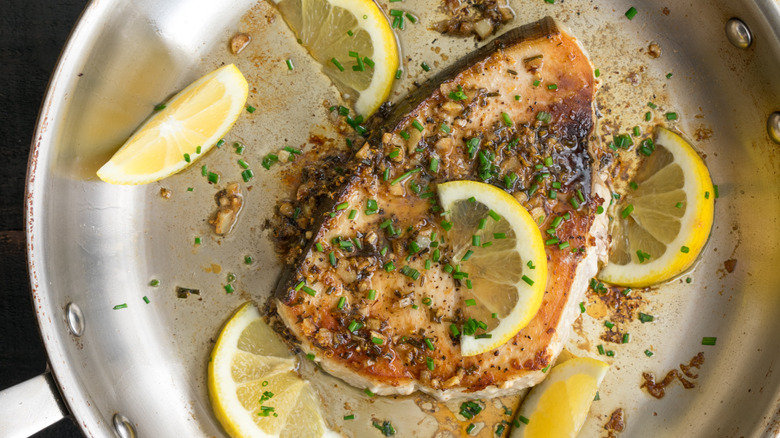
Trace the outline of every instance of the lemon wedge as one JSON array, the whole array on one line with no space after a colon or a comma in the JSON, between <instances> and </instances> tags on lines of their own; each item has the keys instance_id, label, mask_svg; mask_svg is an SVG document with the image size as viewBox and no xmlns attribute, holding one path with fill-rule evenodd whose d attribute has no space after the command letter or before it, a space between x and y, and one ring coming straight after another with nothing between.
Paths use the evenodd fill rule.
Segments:
<instances>
[{"instance_id":1,"label":"lemon wedge","mask_svg":"<svg viewBox=\"0 0 780 438\"><path fill-rule=\"evenodd\" d=\"M371 0L280 0L276 5L287 23L296 34L301 43L323 67L325 72L346 96L358 95L354 105L355 112L364 117L370 116L388 98L399 64L398 43L387 19L379 7Z\"/></svg>"},{"instance_id":2,"label":"lemon wedge","mask_svg":"<svg viewBox=\"0 0 780 438\"><path fill-rule=\"evenodd\" d=\"M519 407L510 438L575 438L586 419L590 406L608 369L608 364L591 358L573 358L552 368L544 381L532 389Z\"/></svg>"},{"instance_id":3,"label":"lemon wedge","mask_svg":"<svg viewBox=\"0 0 780 438\"><path fill-rule=\"evenodd\" d=\"M633 287L645 287L671 279L688 269L696 259L707 241L713 222L715 193L707 167L691 145L678 135L667 129L658 126L655 131L655 149L644 161L634 180L634 189L630 189L618 205L611 227L612 242L608 264L597 276L602 280L614 284Z\"/></svg>"},{"instance_id":4,"label":"lemon wedge","mask_svg":"<svg viewBox=\"0 0 780 438\"><path fill-rule=\"evenodd\" d=\"M168 101L139 128L97 173L99 178L107 183L133 185L144 184L160 180L184 169L206 153L228 132L243 110L248 96L248 84L242 73L231 63L198 79Z\"/></svg>"},{"instance_id":5,"label":"lemon wedge","mask_svg":"<svg viewBox=\"0 0 780 438\"><path fill-rule=\"evenodd\" d=\"M479 321L487 322L486 336L477 336L465 334L461 337L461 355L473 356L496 348L504 344L529 323L540 308L547 280L547 262L541 233L528 211L509 194L491 185L473 181L454 181L438 185L438 193L441 204L453 226L448 233L448 240L452 243L455 260L469 276L471 288L463 288L464 316Z\"/></svg>"},{"instance_id":6,"label":"lemon wedge","mask_svg":"<svg viewBox=\"0 0 780 438\"><path fill-rule=\"evenodd\" d=\"M299 377L295 370L297 362L270 327L263 321L256 307L248 302L239 308L224 326L213 350L208 368L208 387L214 414L230 437L280 437L284 438L338 436L328 429L320 413L318 396L309 383Z\"/></svg>"}]
</instances>

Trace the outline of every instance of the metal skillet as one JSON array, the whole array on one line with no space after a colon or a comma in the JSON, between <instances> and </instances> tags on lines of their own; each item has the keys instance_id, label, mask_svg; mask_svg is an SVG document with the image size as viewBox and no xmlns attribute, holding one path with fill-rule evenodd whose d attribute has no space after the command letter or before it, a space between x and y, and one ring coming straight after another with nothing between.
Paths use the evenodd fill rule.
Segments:
<instances>
[{"instance_id":1,"label":"metal skillet","mask_svg":"<svg viewBox=\"0 0 780 438\"><path fill-rule=\"evenodd\" d=\"M30 155L26 201L29 271L41 333L49 356L51 372L0 393L0 436L26 436L69 414L88 436L223 436L208 404L205 380L206 360L224 318L244 300L263 301L281 269L261 226L285 191L276 172L259 173L237 228L227 239L213 236L206 221L212 211L214 191L193 168L158 183L139 187L114 187L98 181L93 174L157 102L223 62L235 62L246 73L253 90L249 99L260 111L241 120L228 139L248 144L248 157L258 159L285 144L306 145L311 133L336 140L338 134L327 124L323 100L335 100L337 95L267 5L250 0L208 1L101 0L89 4L63 52L43 104ZM562 3L512 1L517 25L552 14L581 39L607 85L598 98L607 119L632 127L649 99L683 115L673 127L695 140L720 188L714 229L704 256L689 274L691 284L678 280L646 292L652 311L661 317L651 330L640 326L632 336L640 340L619 350L581 436L600 436L609 413L621 406L628 413L626 436L773 437L780 435L780 343L775 335L780 331L780 251L775 243L780 237L780 4L771 0L679 2L646 1L636 7L641 13L630 22L622 16L630 2L573 0ZM427 75L415 67L423 59L443 67L474 47L474 40L438 38L439 53L431 50L434 34L422 27L400 34L408 75L393 98L401 97L410 83ZM694 390L670 389L671 394L659 402L638 389L641 371L664 372L703 350L706 357ZM407 401L381 400L370 407L396 416L419 415L420 423L413 429L399 430L399 436L432 436L437 425ZM236 31L248 31L255 40L243 57L232 57L225 46ZM214 152L203 162L229 175L236 163L231 154ZM437 2L419 1L404 6L425 20ZM238 292L226 296L222 288L227 271L238 275ZM653 40L664 49L661 57L653 61L643 52ZM198 288L201 295L178 299L175 286ZM284 60L293 55L297 61L295 74L284 70ZM718 336L716 347L700 346L702 336ZM657 353L650 359L641 353L650 344ZM159 196L161 187L174 193L168 201ZM598 339L598 331L585 329L585 338ZM723 267L726 260L738 261L730 272ZM255 263L243 264L244 255L253 255ZM347 435L360 436L361 430L344 430ZM203 245L192 245L195 236L202 237Z\"/></svg>"}]
</instances>

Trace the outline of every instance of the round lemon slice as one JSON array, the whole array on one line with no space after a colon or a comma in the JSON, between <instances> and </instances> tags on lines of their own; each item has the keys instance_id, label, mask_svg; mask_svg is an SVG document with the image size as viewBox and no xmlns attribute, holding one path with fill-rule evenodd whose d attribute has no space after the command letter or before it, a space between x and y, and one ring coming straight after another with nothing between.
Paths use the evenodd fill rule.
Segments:
<instances>
[{"instance_id":1,"label":"round lemon slice","mask_svg":"<svg viewBox=\"0 0 780 438\"><path fill-rule=\"evenodd\" d=\"M256 307L249 302L240 307L223 327L212 353L208 368L208 387L214 414L230 437L308 437L337 436L327 428L320 412L318 397L309 383L299 377L295 370L296 360L273 331L262 319Z\"/></svg>"},{"instance_id":2,"label":"round lemon slice","mask_svg":"<svg viewBox=\"0 0 780 438\"><path fill-rule=\"evenodd\" d=\"M325 72L334 82L343 94L349 98L357 95L354 105L355 112L364 117L370 116L388 98L399 63L398 43L387 19L379 7L371 0L280 0L277 5L287 23L296 34L301 43L323 67Z\"/></svg>"},{"instance_id":3,"label":"round lemon slice","mask_svg":"<svg viewBox=\"0 0 780 438\"><path fill-rule=\"evenodd\" d=\"M469 276L466 288L462 288L464 316L488 324L484 334L472 335L464 333L461 339L461 355L473 356L496 348L504 344L528 324L540 308L547 280L547 262L541 233L529 213L511 195L491 185L473 181L454 181L437 185L440 202L453 226L448 233L448 240L452 243L455 260Z\"/></svg>"},{"instance_id":4,"label":"round lemon slice","mask_svg":"<svg viewBox=\"0 0 780 438\"><path fill-rule=\"evenodd\" d=\"M610 250L609 263L598 275L601 280L619 285L634 287L645 287L671 279L688 269L696 259L706 243L713 223L715 194L707 167L691 145L678 135L667 129L658 126L655 131L655 149L644 161L634 180L635 184L618 204L611 227L612 243Z\"/></svg>"},{"instance_id":5,"label":"round lemon slice","mask_svg":"<svg viewBox=\"0 0 780 438\"><path fill-rule=\"evenodd\" d=\"M510 437L515 438L556 438L575 437L586 420L590 406L608 369L608 364L591 358L573 358L552 368L543 382L531 389L519 408Z\"/></svg>"},{"instance_id":6,"label":"round lemon slice","mask_svg":"<svg viewBox=\"0 0 780 438\"><path fill-rule=\"evenodd\" d=\"M99 178L107 183L134 185L157 181L184 169L206 153L228 132L243 110L248 96L248 84L241 72L231 64L220 68L198 79L168 101L139 128L97 173Z\"/></svg>"}]
</instances>

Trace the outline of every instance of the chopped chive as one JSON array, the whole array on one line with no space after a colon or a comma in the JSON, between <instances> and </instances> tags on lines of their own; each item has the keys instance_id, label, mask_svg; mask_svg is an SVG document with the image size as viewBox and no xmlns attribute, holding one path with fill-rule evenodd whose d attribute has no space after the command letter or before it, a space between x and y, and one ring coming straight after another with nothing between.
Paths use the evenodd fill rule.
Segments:
<instances>
[{"instance_id":1,"label":"chopped chive","mask_svg":"<svg viewBox=\"0 0 780 438\"><path fill-rule=\"evenodd\" d=\"M364 392L367 396L371 397L374 397L375 395L370 389L366 388L365 390L364 388Z\"/></svg>"},{"instance_id":2,"label":"chopped chive","mask_svg":"<svg viewBox=\"0 0 780 438\"><path fill-rule=\"evenodd\" d=\"M548 193L548 198L551 199L556 199L557 197L557 193L555 190L551 189L550 189Z\"/></svg>"},{"instance_id":3,"label":"chopped chive","mask_svg":"<svg viewBox=\"0 0 780 438\"><path fill-rule=\"evenodd\" d=\"M570 247L570 243L567 241L566 241L559 244L558 247L561 250L563 250Z\"/></svg>"},{"instance_id":4,"label":"chopped chive","mask_svg":"<svg viewBox=\"0 0 780 438\"><path fill-rule=\"evenodd\" d=\"M632 6L626 11L625 16L630 20L631 20L636 16L638 11L637 10L636 8Z\"/></svg>"},{"instance_id":5,"label":"chopped chive","mask_svg":"<svg viewBox=\"0 0 780 438\"><path fill-rule=\"evenodd\" d=\"M467 261L474 253L474 251L472 250L468 250L464 255L461 260L463 261Z\"/></svg>"},{"instance_id":6,"label":"chopped chive","mask_svg":"<svg viewBox=\"0 0 780 438\"><path fill-rule=\"evenodd\" d=\"M579 305L581 312L581 313L585 313L586 311L585 302L580 302Z\"/></svg>"},{"instance_id":7,"label":"chopped chive","mask_svg":"<svg viewBox=\"0 0 780 438\"><path fill-rule=\"evenodd\" d=\"M445 231L449 231L453 226L453 223L448 221L442 221L441 225L442 227Z\"/></svg>"},{"instance_id":8,"label":"chopped chive","mask_svg":"<svg viewBox=\"0 0 780 438\"><path fill-rule=\"evenodd\" d=\"M624 344L629 343L629 333L624 333L622 337L622 343Z\"/></svg>"},{"instance_id":9,"label":"chopped chive","mask_svg":"<svg viewBox=\"0 0 780 438\"><path fill-rule=\"evenodd\" d=\"M534 283L534 281L527 276L525 275L523 275L521 279L529 285L532 286Z\"/></svg>"},{"instance_id":10,"label":"chopped chive","mask_svg":"<svg viewBox=\"0 0 780 438\"><path fill-rule=\"evenodd\" d=\"M383 267L386 272L390 272L394 270L395 270L395 266L393 262L392 261L388 261Z\"/></svg>"},{"instance_id":11,"label":"chopped chive","mask_svg":"<svg viewBox=\"0 0 780 438\"><path fill-rule=\"evenodd\" d=\"M702 345L711 346L717 345L716 344L717 338L715 337L703 337L702 340Z\"/></svg>"},{"instance_id":12,"label":"chopped chive","mask_svg":"<svg viewBox=\"0 0 780 438\"><path fill-rule=\"evenodd\" d=\"M331 266L335 267L337 264L337 260L334 252L332 250L328 255Z\"/></svg>"},{"instance_id":13,"label":"chopped chive","mask_svg":"<svg viewBox=\"0 0 780 438\"><path fill-rule=\"evenodd\" d=\"M652 109L657 109L657 105L652 102L648 102L647 105L649 107Z\"/></svg>"},{"instance_id":14,"label":"chopped chive","mask_svg":"<svg viewBox=\"0 0 780 438\"><path fill-rule=\"evenodd\" d=\"M377 345L382 345L383 343L383 339L376 337L372 337L372 343L376 344Z\"/></svg>"},{"instance_id":15,"label":"chopped chive","mask_svg":"<svg viewBox=\"0 0 780 438\"><path fill-rule=\"evenodd\" d=\"M415 23L418 21L417 17L416 17L408 12L404 14L407 19L414 24Z\"/></svg>"},{"instance_id":16,"label":"chopped chive","mask_svg":"<svg viewBox=\"0 0 780 438\"><path fill-rule=\"evenodd\" d=\"M291 59L288 58L286 61L286 64L288 68L288 70L293 70L294 68L293 64Z\"/></svg>"},{"instance_id":17,"label":"chopped chive","mask_svg":"<svg viewBox=\"0 0 780 438\"><path fill-rule=\"evenodd\" d=\"M324 252L324 249L321 243L319 242L318 241L315 245L316 250L319 252Z\"/></svg>"},{"instance_id":18,"label":"chopped chive","mask_svg":"<svg viewBox=\"0 0 780 438\"><path fill-rule=\"evenodd\" d=\"M349 206L349 202L344 202L339 204L335 207L336 211L339 211L347 209Z\"/></svg>"},{"instance_id":19,"label":"chopped chive","mask_svg":"<svg viewBox=\"0 0 780 438\"><path fill-rule=\"evenodd\" d=\"M473 423L470 423L466 429L466 434L471 434L471 433L474 429L477 426Z\"/></svg>"},{"instance_id":20,"label":"chopped chive","mask_svg":"<svg viewBox=\"0 0 780 438\"><path fill-rule=\"evenodd\" d=\"M348 219L353 220L357 217L357 210L353 209L349 211Z\"/></svg>"},{"instance_id":21,"label":"chopped chive","mask_svg":"<svg viewBox=\"0 0 780 438\"><path fill-rule=\"evenodd\" d=\"M606 356L610 357L614 357L615 354L613 350L609 350L607 351L606 352Z\"/></svg>"},{"instance_id":22,"label":"chopped chive","mask_svg":"<svg viewBox=\"0 0 780 438\"><path fill-rule=\"evenodd\" d=\"M548 124L550 123L552 118L551 114L544 111L541 111L537 113L536 118L538 120Z\"/></svg>"},{"instance_id":23,"label":"chopped chive","mask_svg":"<svg viewBox=\"0 0 780 438\"><path fill-rule=\"evenodd\" d=\"M532 82L534 87L538 87L540 85L541 81L540 80L536 80Z\"/></svg>"},{"instance_id":24,"label":"chopped chive","mask_svg":"<svg viewBox=\"0 0 780 438\"><path fill-rule=\"evenodd\" d=\"M370 289L368 293L368 299L371 300L375 300L376 298L377 291L374 289Z\"/></svg>"},{"instance_id":25,"label":"chopped chive","mask_svg":"<svg viewBox=\"0 0 780 438\"><path fill-rule=\"evenodd\" d=\"M513 123L509 116L506 112L502 112L501 115L502 118L506 126L509 127L513 126Z\"/></svg>"},{"instance_id":26,"label":"chopped chive","mask_svg":"<svg viewBox=\"0 0 780 438\"><path fill-rule=\"evenodd\" d=\"M666 74L666 78L669 79L673 76L673 73L669 72L671 73Z\"/></svg>"},{"instance_id":27,"label":"chopped chive","mask_svg":"<svg viewBox=\"0 0 780 438\"><path fill-rule=\"evenodd\" d=\"M234 292L235 290L234 286L232 284L228 284L224 285L225 292L229 294Z\"/></svg>"},{"instance_id":28,"label":"chopped chive","mask_svg":"<svg viewBox=\"0 0 780 438\"><path fill-rule=\"evenodd\" d=\"M250 169L245 169L241 174L242 178L244 181L245 182L249 182L254 176L254 174L252 170Z\"/></svg>"},{"instance_id":29,"label":"chopped chive","mask_svg":"<svg viewBox=\"0 0 780 438\"><path fill-rule=\"evenodd\" d=\"M256 110L257 109L253 106L249 105L246 107L246 111L250 113L250 114L255 112Z\"/></svg>"},{"instance_id":30,"label":"chopped chive","mask_svg":"<svg viewBox=\"0 0 780 438\"><path fill-rule=\"evenodd\" d=\"M155 287L159 286L160 282L160 281L156 279L152 279L149 284L150 286Z\"/></svg>"},{"instance_id":31,"label":"chopped chive","mask_svg":"<svg viewBox=\"0 0 780 438\"><path fill-rule=\"evenodd\" d=\"M421 171L421 168L416 168L402 174L402 175L396 178L390 182L390 185L393 185L406 178L411 175Z\"/></svg>"},{"instance_id":32,"label":"chopped chive","mask_svg":"<svg viewBox=\"0 0 780 438\"><path fill-rule=\"evenodd\" d=\"M401 78L403 71L403 70L399 68L399 70L398 68L395 75L395 79L397 79L397 80Z\"/></svg>"},{"instance_id":33,"label":"chopped chive","mask_svg":"<svg viewBox=\"0 0 780 438\"><path fill-rule=\"evenodd\" d=\"M653 352L649 350L645 350L644 353L647 357L652 357L654 353Z\"/></svg>"},{"instance_id":34,"label":"chopped chive","mask_svg":"<svg viewBox=\"0 0 780 438\"><path fill-rule=\"evenodd\" d=\"M350 414L343 417L343 420L353 420L355 418L354 414ZM390 0L392 1L394 0Z\"/></svg>"},{"instance_id":35,"label":"chopped chive","mask_svg":"<svg viewBox=\"0 0 780 438\"><path fill-rule=\"evenodd\" d=\"M166 108L166 105L164 104L159 104L154 107L154 111L160 111Z\"/></svg>"},{"instance_id":36,"label":"chopped chive","mask_svg":"<svg viewBox=\"0 0 780 438\"><path fill-rule=\"evenodd\" d=\"M676 112L667 112L665 115L667 120L671 121L673 120L677 120L678 118L678 116Z\"/></svg>"},{"instance_id":37,"label":"chopped chive","mask_svg":"<svg viewBox=\"0 0 780 438\"><path fill-rule=\"evenodd\" d=\"M450 331L453 336L453 337L457 337L460 335L460 331L459 330L455 324L450 324Z\"/></svg>"},{"instance_id":38,"label":"chopped chive","mask_svg":"<svg viewBox=\"0 0 780 438\"><path fill-rule=\"evenodd\" d=\"M432 69L431 68L427 63L423 61L421 64L421 68L425 71L428 72Z\"/></svg>"},{"instance_id":39,"label":"chopped chive","mask_svg":"<svg viewBox=\"0 0 780 438\"><path fill-rule=\"evenodd\" d=\"M342 73L345 70L342 64L334 57L330 60Z\"/></svg>"},{"instance_id":40,"label":"chopped chive","mask_svg":"<svg viewBox=\"0 0 780 438\"><path fill-rule=\"evenodd\" d=\"M367 57L363 57L362 59L364 63L370 67L370 68L374 68L375 64L375 62L369 58Z\"/></svg>"},{"instance_id":41,"label":"chopped chive","mask_svg":"<svg viewBox=\"0 0 780 438\"><path fill-rule=\"evenodd\" d=\"M596 78L600 77L600 69L595 69L594 74L594 75Z\"/></svg>"},{"instance_id":42,"label":"chopped chive","mask_svg":"<svg viewBox=\"0 0 780 438\"><path fill-rule=\"evenodd\" d=\"M548 84L547 86L548 90L557 90L557 84Z\"/></svg>"},{"instance_id":43,"label":"chopped chive","mask_svg":"<svg viewBox=\"0 0 780 438\"><path fill-rule=\"evenodd\" d=\"M338 309L342 309L345 305L347 300L346 297L342 296L339 300L337 306Z\"/></svg>"},{"instance_id":44,"label":"chopped chive","mask_svg":"<svg viewBox=\"0 0 780 438\"><path fill-rule=\"evenodd\" d=\"M488 215L495 221L500 221L501 217L501 216L491 209L491 210L488 211Z\"/></svg>"},{"instance_id":45,"label":"chopped chive","mask_svg":"<svg viewBox=\"0 0 780 438\"><path fill-rule=\"evenodd\" d=\"M689 253L690 249L686 246L682 246L680 250L683 253Z\"/></svg>"},{"instance_id":46,"label":"chopped chive","mask_svg":"<svg viewBox=\"0 0 780 438\"><path fill-rule=\"evenodd\" d=\"M683 203L681 202L677 202L675 205L676 208L681 209L683 208Z\"/></svg>"},{"instance_id":47,"label":"chopped chive","mask_svg":"<svg viewBox=\"0 0 780 438\"><path fill-rule=\"evenodd\" d=\"M506 234L504 233L493 233L493 234L494 239L504 239L506 238Z\"/></svg>"},{"instance_id":48,"label":"chopped chive","mask_svg":"<svg viewBox=\"0 0 780 438\"><path fill-rule=\"evenodd\" d=\"M645 113L645 119L646 121L650 121L652 119L652 115L649 111Z\"/></svg>"},{"instance_id":49,"label":"chopped chive","mask_svg":"<svg viewBox=\"0 0 780 438\"><path fill-rule=\"evenodd\" d=\"M316 296L317 293L316 290L308 286L303 286L302 289L304 292L311 296Z\"/></svg>"},{"instance_id":50,"label":"chopped chive","mask_svg":"<svg viewBox=\"0 0 780 438\"><path fill-rule=\"evenodd\" d=\"M621 217L625 219L626 218L633 212L634 208L632 204L628 204L621 212Z\"/></svg>"},{"instance_id":51,"label":"chopped chive","mask_svg":"<svg viewBox=\"0 0 780 438\"><path fill-rule=\"evenodd\" d=\"M452 131L451 130L449 126L444 122L443 121L440 125L440 130L448 134Z\"/></svg>"},{"instance_id":52,"label":"chopped chive","mask_svg":"<svg viewBox=\"0 0 780 438\"><path fill-rule=\"evenodd\" d=\"M580 207L580 203L578 202L576 198L572 197L571 199L570 197L570 204L576 209Z\"/></svg>"},{"instance_id":53,"label":"chopped chive","mask_svg":"<svg viewBox=\"0 0 780 438\"><path fill-rule=\"evenodd\" d=\"M386 181L389 179L390 173L390 169L389 167L385 169L383 173L383 180Z\"/></svg>"},{"instance_id":54,"label":"chopped chive","mask_svg":"<svg viewBox=\"0 0 780 438\"><path fill-rule=\"evenodd\" d=\"M529 424L530 420L527 418L521 415L518 415L517 419L521 422L525 424Z\"/></svg>"},{"instance_id":55,"label":"chopped chive","mask_svg":"<svg viewBox=\"0 0 780 438\"><path fill-rule=\"evenodd\" d=\"M359 323L353 319L348 326L348 330L349 332L353 332L357 330L360 326L360 323Z\"/></svg>"},{"instance_id":56,"label":"chopped chive","mask_svg":"<svg viewBox=\"0 0 780 438\"><path fill-rule=\"evenodd\" d=\"M435 365L433 359L429 357L426 358L427 368L432 371L435 369Z\"/></svg>"},{"instance_id":57,"label":"chopped chive","mask_svg":"<svg viewBox=\"0 0 780 438\"><path fill-rule=\"evenodd\" d=\"M433 172L437 172L438 171L439 159L435 157L433 157L430 162L429 169L429 170Z\"/></svg>"},{"instance_id":58,"label":"chopped chive","mask_svg":"<svg viewBox=\"0 0 780 438\"><path fill-rule=\"evenodd\" d=\"M638 316L640 321L643 323L650 322L654 321L654 317L655 316L639 312Z\"/></svg>"},{"instance_id":59,"label":"chopped chive","mask_svg":"<svg viewBox=\"0 0 780 438\"><path fill-rule=\"evenodd\" d=\"M709 199L710 192L709 191L705 191L704 197L705 199Z\"/></svg>"},{"instance_id":60,"label":"chopped chive","mask_svg":"<svg viewBox=\"0 0 780 438\"><path fill-rule=\"evenodd\" d=\"M426 345L430 351L434 351L435 350L435 346L433 344L431 339L429 338L424 338L424 341Z\"/></svg>"},{"instance_id":61,"label":"chopped chive","mask_svg":"<svg viewBox=\"0 0 780 438\"><path fill-rule=\"evenodd\" d=\"M302 289L304 285L305 287L305 280L301 280L295 287L294 289L296 292L301 290L301 287Z\"/></svg>"},{"instance_id":62,"label":"chopped chive","mask_svg":"<svg viewBox=\"0 0 780 438\"><path fill-rule=\"evenodd\" d=\"M432 256L432 260L435 262L439 262L440 258L440 251L438 248L434 250Z\"/></svg>"},{"instance_id":63,"label":"chopped chive","mask_svg":"<svg viewBox=\"0 0 780 438\"><path fill-rule=\"evenodd\" d=\"M114 305L113 310L117 310L126 308L129 306L125 303L122 304Z\"/></svg>"},{"instance_id":64,"label":"chopped chive","mask_svg":"<svg viewBox=\"0 0 780 438\"><path fill-rule=\"evenodd\" d=\"M472 235L472 246L480 246L481 242L481 239L479 235Z\"/></svg>"},{"instance_id":65,"label":"chopped chive","mask_svg":"<svg viewBox=\"0 0 780 438\"><path fill-rule=\"evenodd\" d=\"M186 162L189 163L191 162L191 158L189 154L188 153L184 153L186 154L183 154L183 157Z\"/></svg>"},{"instance_id":66,"label":"chopped chive","mask_svg":"<svg viewBox=\"0 0 780 438\"><path fill-rule=\"evenodd\" d=\"M202 241L201 237L195 237L194 242L195 245L199 245L203 242Z\"/></svg>"},{"instance_id":67,"label":"chopped chive","mask_svg":"<svg viewBox=\"0 0 780 438\"><path fill-rule=\"evenodd\" d=\"M488 339L492 338L492 334L486 333L482 334L479 334L475 335L475 339Z\"/></svg>"},{"instance_id":68,"label":"chopped chive","mask_svg":"<svg viewBox=\"0 0 780 438\"><path fill-rule=\"evenodd\" d=\"M609 329L610 329L614 328L615 324L607 320L607 321L604 322L604 325Z\"/></svg>"},{"instance_id":69,"label":"chopped chive","mask_svg":"<svg viewBox=\"0 0 780 438\"><path fill-rule=\"evenodd\" d=\"M605 350L603 346L604 345L599 345L598 344L597 349L600 355L604 355L605 354Z\"/></svg>"},{"instance_id":70,"label":"chopped chive","mask_svg":"<svg viewBox=\"0 0 780 438\"><path fill-rule=\"evenodd\" d=\"M467 308L468 307L474 306L476 305L476 301L473 299L468 299L464 301Z\"/></svg>"},{"instance_id":71,"label":"chopped chive","mask_svg":"<svg viewBox=\"0 0 780 438\"><path fill-rule=\"evenodd\" d=\"M143 296L143 298L142 298L145 303L148 304L150 303L150 301L147 296Z\"/></svg>"},{"instance_id":72,"label":"chopped chive","mask_svg":"<svg viewBox=\"0 0 780 438\"><path fill-rule=\"evenodd\" d=\"M419 131L422 132L424 129L423 125L416 119L414 119L412 123L412 126Z\"/></svg>"},{"instance_id":73,"label":"chopped chive","mask_svg":"<svg viewBox=\"0 0 780 438\"><path fill-rule=\"evenodd\" d=\"M527 266L531 269L535 269L536 267L533 262L534 261L530 260L527 262Z\"/></svg>"}]
</instances>

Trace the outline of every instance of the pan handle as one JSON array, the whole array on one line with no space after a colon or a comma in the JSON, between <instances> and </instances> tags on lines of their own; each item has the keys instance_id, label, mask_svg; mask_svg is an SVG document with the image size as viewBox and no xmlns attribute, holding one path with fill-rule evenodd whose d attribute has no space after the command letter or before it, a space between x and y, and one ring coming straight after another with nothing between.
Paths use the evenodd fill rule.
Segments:
<instances>
[{"instance_id":1,"label":"pan handle","mask_svg":"<svg viewBox=\"0 0 780 438\"><path fill-rule=\"evenodd\" d=\"M26 438L63 418L69 414L61 398L51 373L48 371L43 374L4 390L0 391L0 436L7 438Z\"/></svg>"}]
</instances>

